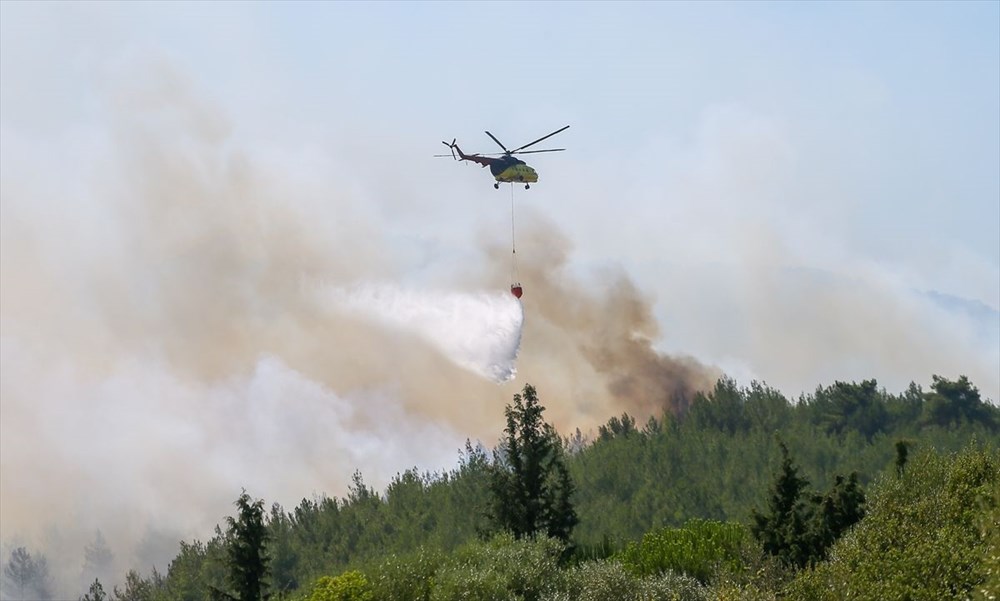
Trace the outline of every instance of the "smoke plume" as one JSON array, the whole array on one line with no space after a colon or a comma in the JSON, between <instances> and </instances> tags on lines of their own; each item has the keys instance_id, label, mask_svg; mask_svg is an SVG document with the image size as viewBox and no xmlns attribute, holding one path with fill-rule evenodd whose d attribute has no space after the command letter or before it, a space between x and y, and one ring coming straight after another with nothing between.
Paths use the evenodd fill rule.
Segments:
<instances>
[{"instance_id":1,"label":"smoke plume","mask_svg":"<svg viewBox=\"0 0 1000 601\"><path fill-rule=\"evenodd\" d=\"M645 417L669 412L675 414L682 412L696 391L710 388L721 374L717 369L706 366L690 356L673 356L657 351L652 344L663 335L652 312L652 303L621 269L608 268L597 273L577 276L570 271L571 244L554 225L537 216L529 208L518 231L519 276L525 290L524 303L526 315L522 368L528 381L540 383L546 389L560 391L555 396L574 398L575 403L554 409L562 415L558 421L566 424L593 423L607 418L609 410ZM504 245L496 244L487 249L496 273L502 272L512 254Z\"/></svg>"},{"instance_id":2,"label":"smoke plume","mask_svg":"<svg viewBox=\"0 0 1000 601\"><path fill-rule=\"evenodd\" d=\"M447 469L467 436L491 446L502 431L503 407L525 381L534 384L558 429L591 428L623 410L643 416L678 410L695 389L710 385L715 373L690 359L671 359L652 348L658 333L648 302L622 273L582 280L566 272L572 249L553 225L529 214L524 220L523 306L506 291L508 266L501 249L504 230L483 235L480 257L440 282L403 282L393 244L365 199L330 160L287 156L243 147L225 115L195 95L181 75L161 67L131 86L106 91L106 122L53 150L7 131L5 147L21 150L15 160L4 160L0 241L0 362L0 458L0 537L44 550L63 594L74 596L94 577L83 552L99 532L113 553L112 573L120 576L128 567L165 569L180 539L208 537L244 486L251 494L290 506L314 494L343 495L355 468L377 487L405 468Z\"/></svg>"}]
</instances>

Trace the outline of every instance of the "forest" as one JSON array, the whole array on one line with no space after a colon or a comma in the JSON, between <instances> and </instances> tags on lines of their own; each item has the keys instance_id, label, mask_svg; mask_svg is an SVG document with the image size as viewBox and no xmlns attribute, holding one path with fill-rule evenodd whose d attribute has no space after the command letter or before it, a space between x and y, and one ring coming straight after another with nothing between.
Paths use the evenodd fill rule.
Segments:
<instances>
[{"instance_id":1,"label":"forest","mask_svg":"<svg viewBox=\"0 0 1000 601\"><path fill-rule=\"evenodd\" d=\"M413 468L395 476L384 491L375 491L357 471L346 497L305 498L293 509L269 504L246 491L234 502L235 512L205 540L184 541L166 570L129 571L116 586L93 580L81 601L167 601L288 599L293 601L505 599L515 600L682 599L996 599L1000 591L1000 411L964 376L951 380L935 375L928 391L913 383L901 394L890 394L874 380L827 385L792 400L760 382L743 387L725 376L709 392L663 406L687 407L682 413L653 416L642 424L628 414L611 417L595 434L559 433L544 419L544 401L529 383L505 409L506 427L496 450L467 442L453 470L433 474ZM20 546L4 562L4 577L19 599L45 598L45 557Z\"/></svg>"}]
</instances>

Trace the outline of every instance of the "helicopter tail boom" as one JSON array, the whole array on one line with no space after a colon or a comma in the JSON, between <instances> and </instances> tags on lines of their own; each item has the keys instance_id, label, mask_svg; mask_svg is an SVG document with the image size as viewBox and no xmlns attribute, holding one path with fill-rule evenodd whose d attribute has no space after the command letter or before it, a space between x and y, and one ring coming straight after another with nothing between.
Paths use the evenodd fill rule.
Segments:
<instances>
[{"instance_id":1,"label":"helicopter tail boom","mask_svg":"<svg viewBox=\"0 0 1000 601\"><path fill-rule=\"evenodd\" d=\"M463 153L460 148L457 144L454 138L451 143L446 142L442 140L442 144L448 146L450 150L453 157L457 160L474 160L474 155L471 157Z\"/></svg>"},{"instance_id":2,"label":"helicopter tail boom","mask_svg":"<svg viewBox=\"0 0 1000 601\"><path fill-rule=\"evenodd\" d=\"M482 156L477 154L467 155L461 151L460 147L456 144L456 138L450 143L442 141L443 144L449 147L452 156L455 160L464 161L472 161L484 167L488 166L497 161L498 160ZM446 157L448 155L434 155L437 156L442 156Z\"/></svg>"}]
</instances>

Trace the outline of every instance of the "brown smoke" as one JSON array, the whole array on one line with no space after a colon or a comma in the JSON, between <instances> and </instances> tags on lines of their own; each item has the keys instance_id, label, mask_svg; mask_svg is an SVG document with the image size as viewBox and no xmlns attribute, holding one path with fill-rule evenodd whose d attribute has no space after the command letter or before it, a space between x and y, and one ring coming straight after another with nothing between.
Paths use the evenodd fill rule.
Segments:
<instances>
[{"instance_id":1,"label":"brown smoke","mask_svg":"<svg viewBox=\"0 0 1000 601\"><path fill-rule=\"evenodd\" d=\"M696 391L709 389L720 376L719 370L704 365L689 356L675 357L657 351L652 344L661 335L649 301L622 270L610 268L576 277L570 273L571 245L554 224L544 221L528 208L518 219L518 274L525 291L523 299L526 316L521 359L522 379L536 384L544 400L547 388L553 393L548 397L563 406L555 408L560 425L571 427L601 423L612 413L628 412L639 419L684 411ZM511 252L508 246L495 243L486 248L497 280L510 266ZM519 203L530 207L533 198L525 197Z\"/></svg>"}]
</instances>

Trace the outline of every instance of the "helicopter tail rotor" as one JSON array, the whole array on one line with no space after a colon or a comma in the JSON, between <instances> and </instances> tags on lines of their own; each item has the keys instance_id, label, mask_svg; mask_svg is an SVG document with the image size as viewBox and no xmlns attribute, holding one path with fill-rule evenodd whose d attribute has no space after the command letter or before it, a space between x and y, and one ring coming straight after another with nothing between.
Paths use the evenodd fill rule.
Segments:
<instances>
[{"instance_id":1,"label":"helicopter tail rotor","mask_svg":"<svg viewBox=\"0 0 1000 601\"><path fill-rule=\"evenodd\" d=\"M450 143L443 141L441 143L449 147L453 159L458 160L458 158L455 153L456 143L457 138ZM436 157L446 157L449 155L433 155Z\"/></svg>"}]
</instances>

